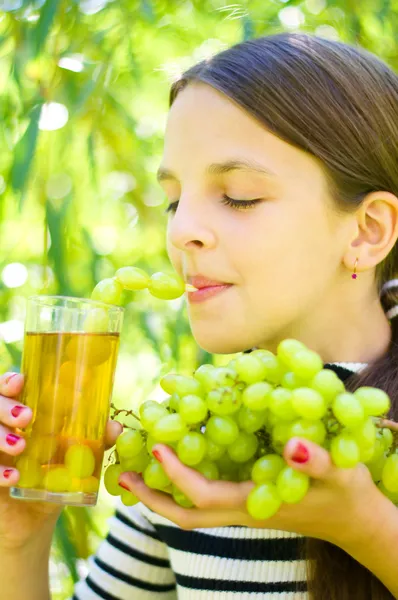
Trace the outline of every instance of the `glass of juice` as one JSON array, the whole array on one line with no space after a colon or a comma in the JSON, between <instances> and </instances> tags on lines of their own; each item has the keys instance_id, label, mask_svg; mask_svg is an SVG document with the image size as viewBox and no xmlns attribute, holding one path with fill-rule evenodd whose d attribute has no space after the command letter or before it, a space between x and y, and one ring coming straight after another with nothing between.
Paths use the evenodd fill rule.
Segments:
<instances>
[{"instance_id":1,"label":"glass of juice","mask_svg":"<svg viewBox=\"0 0 398 600\"><path fill-rule=\"evenodd\" d=\"M22 365L25 382L21 402L33 409L33 419L27 428L15 431L26 439L26 446L23 452L13 460L20 473L20 479L17 485L10 489L11 497L24 500L53 502L65 505L94 506L97 501L104 451L104 443L106 424L109 417L110 405L124 308L84 299L58 296L33 296L28 299Z\"/></svg>"}]
</instances>

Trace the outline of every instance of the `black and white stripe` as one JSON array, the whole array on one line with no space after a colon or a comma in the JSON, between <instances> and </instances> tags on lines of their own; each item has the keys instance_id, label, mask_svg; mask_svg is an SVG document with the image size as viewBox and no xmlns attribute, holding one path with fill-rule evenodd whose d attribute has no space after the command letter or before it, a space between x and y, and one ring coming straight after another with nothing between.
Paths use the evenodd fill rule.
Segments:
<instances>
[{"instance_id":1,"label":"black and white stripe","mask_svg":"<svg viewBox=\"0 0 398 600\"><path fill-rule=\"evenodd\" d=\"M234 526L186 531L140 504L127 508L118 500L115 514L109 521L109 532L94 556L89 558L89 572L87 578L76 585L73 600L308 600L303 553L304 537L290 532ZM324 367L333 369L344 382L353 372L358 372L367 366L362 363L329 363Z\"/></svg>"}]
</instances>

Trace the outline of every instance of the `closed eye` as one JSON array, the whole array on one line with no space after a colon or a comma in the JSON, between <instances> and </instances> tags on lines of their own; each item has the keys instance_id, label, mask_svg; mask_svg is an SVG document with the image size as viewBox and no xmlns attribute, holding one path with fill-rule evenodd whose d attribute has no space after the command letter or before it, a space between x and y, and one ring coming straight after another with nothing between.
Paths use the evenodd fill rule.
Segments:
<instances>
[{"instance_id":1,"label":"closed eye","mask_svg":"<svg viewBox=\"0 0 398 600\"><path fill-rule=\"evenodd\" d=\"M225 194L224 193L221 202L226 205L230 206L234 208L247 209L253 206L262 201L262 199L242 200L233 199ZM169 205L165 211L165 213L173 212L172 213L176 212L178 205L179 201L175 201Z\"/></svg>"}]
</instances>

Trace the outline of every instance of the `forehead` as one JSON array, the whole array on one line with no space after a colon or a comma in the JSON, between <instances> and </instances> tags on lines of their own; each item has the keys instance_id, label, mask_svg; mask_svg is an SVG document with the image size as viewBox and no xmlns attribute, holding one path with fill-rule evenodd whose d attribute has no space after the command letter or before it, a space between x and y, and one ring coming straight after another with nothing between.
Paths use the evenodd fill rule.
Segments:
<instances>
[{"instance_id":1,"label":"forehead","mask_svg":"<svg viewBox=\"0 0 398 600\"><path fill-rule=\"evenodd\" d=\"M209 164L229 160L238 156L259 163L282 179L299 181L313 176L323 183L323 174L316 158L284 141L272 133L261 123L246 111L225 95L206 84L194 82L190 84L178 94L169 112L165 133L162 166L173 171L187 172L194 169L204 173L208 171Z\"/></svg>"}]
</instances>

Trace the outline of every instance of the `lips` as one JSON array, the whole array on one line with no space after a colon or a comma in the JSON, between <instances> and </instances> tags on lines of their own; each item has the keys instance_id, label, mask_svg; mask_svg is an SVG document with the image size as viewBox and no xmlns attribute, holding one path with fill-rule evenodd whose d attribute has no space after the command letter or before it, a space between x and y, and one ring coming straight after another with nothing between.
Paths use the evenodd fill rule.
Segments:
<instances>
[{"instance_id":1,"label":"lips","mask_svg":"<svg viewBox=\"0 0 398 600\"><path fill-rule=\"evenodd\" d=\"M221 286L230 285L229 283L217 280L213 280L201 275L197 275L195 276L189 277L189 282L198 289L201 289L209 287L217 287Z\"/></svg>"}]
</instances>

